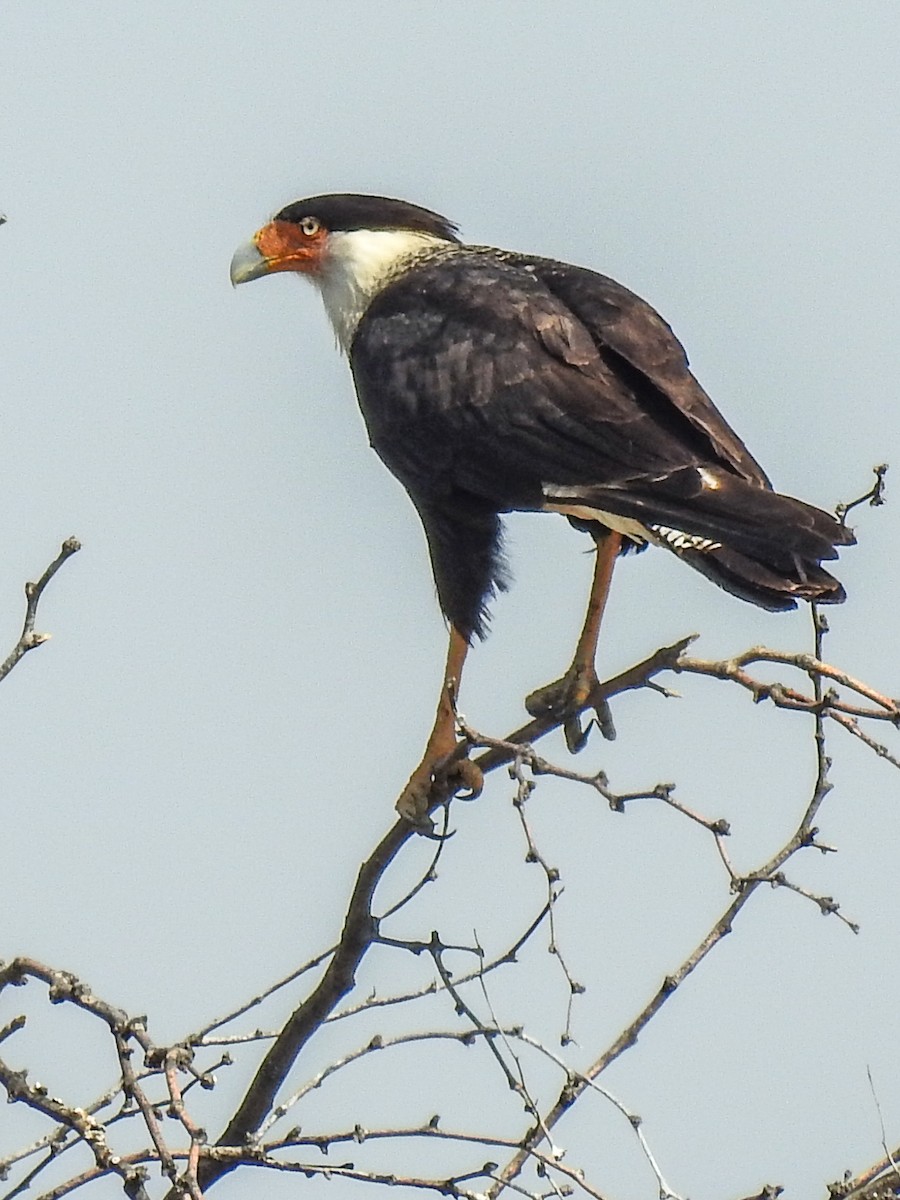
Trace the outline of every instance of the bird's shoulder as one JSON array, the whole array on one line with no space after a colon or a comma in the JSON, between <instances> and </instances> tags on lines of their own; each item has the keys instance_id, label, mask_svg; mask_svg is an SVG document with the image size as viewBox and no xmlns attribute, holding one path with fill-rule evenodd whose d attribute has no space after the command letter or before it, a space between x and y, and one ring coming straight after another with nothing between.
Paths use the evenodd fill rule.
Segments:
<instances>
[{"instance_id":1,"label":"bird's shoulder","mask_svg":"<svg viewBox=\"0 0 900 1200\"><path fill-rule=\"evenodd\" d=\"M456 316L469 322L477 315L477 324L491 326L509 323L511 317L526 312L535 302L565 310L565 302L555 298L539 277L536 265L539 260L489 247L447 244L433 248L405 263L388 277L384 285L373 297L365 313L365 320L370 325L380 320L410 317L419 320L430 315L446 322Z\"/></svg>"},{"instance_id":2,"label":"bird's shoulder","mask_svg":"<svg viewBox=\"0 0 900 1200\"><path fill-rule=\"evenodd\" d=\"M350 350L351 361L380 359L380 365L406 360L413 351L419 364L452 361L478 370L489 357L495 380L518 379L523 371L538 372L549 365L548 357L567 367L602 369L595 340L569 305L548 286L539 273L542 260L490 247L460 245L442 247L421 256L391 277L372 299L357 328Z\"/></svg>"}]
</instances>

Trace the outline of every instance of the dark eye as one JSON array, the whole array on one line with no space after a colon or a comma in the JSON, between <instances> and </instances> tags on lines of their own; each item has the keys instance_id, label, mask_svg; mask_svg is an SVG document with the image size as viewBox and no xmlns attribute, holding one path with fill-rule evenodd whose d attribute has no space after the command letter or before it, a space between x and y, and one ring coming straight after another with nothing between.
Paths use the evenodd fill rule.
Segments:
<instances>
[{"instance_id":1,"label":"dark eye","mask_svg":"<svg viewBox=\"0 0 900 1200\"><path fill-rule=\"evenodd\" d=\"M312 216L306 216L299 223L300 229L304 235L311 237L318 233L320 228L320 223L318 219Z\"/></svg>"}]
</instances>

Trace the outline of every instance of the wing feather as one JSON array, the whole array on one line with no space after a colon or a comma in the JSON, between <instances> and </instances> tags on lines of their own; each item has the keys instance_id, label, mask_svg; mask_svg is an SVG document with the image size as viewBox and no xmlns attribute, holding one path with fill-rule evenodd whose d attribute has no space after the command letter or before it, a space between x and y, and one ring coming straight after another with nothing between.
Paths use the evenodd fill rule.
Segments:
<instances>
[{"instance_id":1,"label":"wing feather","mask_svg":"<svg viewBox=\"0 0 900 1200\"><path fill-rule=\"evenodd\" d=\"M655 327L651 341L654 378L632 366L612 344L543 279L535 260L461 250L452 257L417 266L389 284L372 302L357 330L350 353L360 403L374 448L410 490L417 493L462 487L506 509L540 507L543 483L623 485L642 479L656 481L685 468L713 461L765 487L765 477L720 417L715 439L696 420L690 419L661 387L664 370L686 391L693 381L685 364L681 378L674 364L683 351L670 333L671 346L662 347Z\"/></svg>"},{"instance_id":2,"label":"wing feather","mask_svg":"<svg viewBox=\"0 0 900 1200\"><path fill-rule=\"evenodd\" d=\"M551 260L537 258L529 260L538 276L555 296L559 297L582 322L601 346L609 350L648 384L647 401L656 406L658 415L666 421L665 405L679 413L709 440L712 456L748 481L763 487L771 487L766 474L722 416L690 370L686 352L668 324L649 304L615 280L590 270Z\"/></svg>"}]
</instances>

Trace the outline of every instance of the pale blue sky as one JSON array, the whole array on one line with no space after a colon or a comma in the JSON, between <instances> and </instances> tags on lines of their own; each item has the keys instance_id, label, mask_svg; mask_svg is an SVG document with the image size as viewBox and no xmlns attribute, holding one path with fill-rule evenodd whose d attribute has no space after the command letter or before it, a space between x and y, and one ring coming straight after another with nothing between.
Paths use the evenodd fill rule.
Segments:
<instances>
[{"instance_id":1,"label":"pale blue sky","mask_svg":"<svg viewBox=\"0 0 900 1200\"><path fill-rule=\"evenodd\" d=\"M227 271L233 248L287 200L326 190L396 194L449 215L467 238L564 258L610 273L657 305L687 346L696 373L781 489L828 507L867 488L871 464L898 459L900 11L895 1L646 0L557 3L197 4L29 3L4 4L0 33L0 255L5 300L0 330L4 393L0 629L11 647L21 624L21 582L39 572L70 532L85 543L46 595L38 625L54 636L2 685L5 842L0 958L24 951L82 974L107 998L150 1016L159 1039L179 1037L329 943L356 866L383 831L430 726L444 640L418 521L405 496L368 449L349 380L314 291L280 277L232 292ZM899 1140L896 858L900 821L897 775L834 731L835 784L820 824L840 855L797 863L792 878L837 897L863 930L858 939L794 895L767 895L607 1080L637 1110L672 1185L695 1198L743 1193L770 1179L802 1197L876 1156L880 1133L865 1074L871 1063L889 1131ZM647 998L728 900L721 870L696 830L651 806L617 818L580 793L542 783L533 816L567 886L559 917L575 972L592 980L575 1022L586 1058ZM798 718L777 717L718 686L681 681L682 702L634 695L616 705L618 742L592 745L577 765L605 771L621 790L676 779L685 801L734 823L734 860L749 866L792 827L811 783L811 746ZM471 657L461 708L476 726L500 736L520 722L523 696L567 664L588 584L585 543L560 520L530 517L509 522L515 590L495 606L494 636ZM726 596L667 556L651 552L621 564L608 614L600 665L611 671L694 629L711 656L761 642L806 647L808 614L774 618ZM426 898L407 931L500 944L541 890L523 866L505 779L496 779L480 804L457 810L444 890ZM830 658L889 692L900 690L894 609L900 530L897 504L858 517L859 545L840 562L851 602L831 614ZM579 1136L597 1147L593 1178L614 1196L654 1196L654 1184L617 1118L586 1104ZM223 1195L286 1196L296 1184L257 1176L220 1186ZM512 1021L521 996L513 983L497 999ZM438 1110L427 1094L405 1117ZM538 957L535 979L560 984Z\"/></svg>"}]
</instances>

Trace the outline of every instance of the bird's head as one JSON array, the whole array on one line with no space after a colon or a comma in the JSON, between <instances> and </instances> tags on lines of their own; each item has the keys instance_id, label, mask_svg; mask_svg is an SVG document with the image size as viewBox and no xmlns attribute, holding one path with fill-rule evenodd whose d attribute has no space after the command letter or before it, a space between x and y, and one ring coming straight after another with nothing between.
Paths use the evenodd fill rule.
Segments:
<instances>
[{"instance_id":1,"label":"bird's head","mask_svg":"<svg viewBox=\"0 0 900 1200\"><path fill-rule=\"evenodd\" d=\"M340 346L348 350L362 316L373 297L413 259L438 247L458 244L456 225L438 214L405 201L359 194L335 194L312 197L289 204L235 253L231 265L231 281L235 285L276 272L292 272L306 277L318 285Z\"/></svg>"},{"instance_id":2,"label":"bird's head","mask_svg":"<svg viewBox=\"0 0 900 1200\"><path fill-rule=\"evenodd\" d=\"M334 194L313 197L288 204L235 253L231 265L231 281L235 285L272 273L290 271L317 279L342 263L345 269L355 260L396 258L410 253L430 242L458 242L456 226L439 214L405 201L359 194Z\"/></svg>"}]
</instances>

